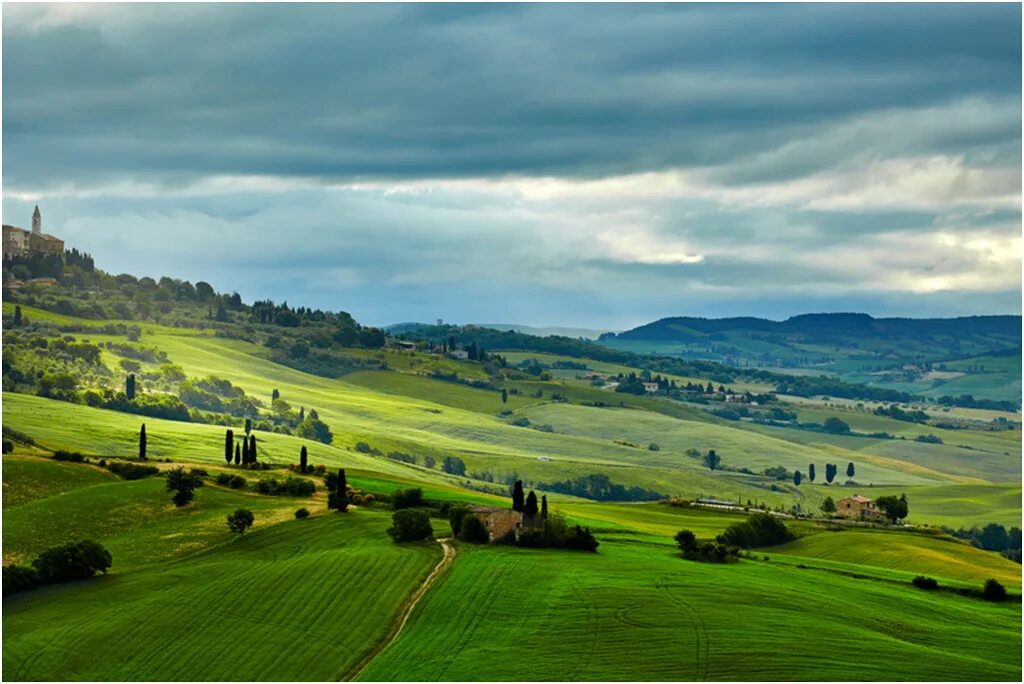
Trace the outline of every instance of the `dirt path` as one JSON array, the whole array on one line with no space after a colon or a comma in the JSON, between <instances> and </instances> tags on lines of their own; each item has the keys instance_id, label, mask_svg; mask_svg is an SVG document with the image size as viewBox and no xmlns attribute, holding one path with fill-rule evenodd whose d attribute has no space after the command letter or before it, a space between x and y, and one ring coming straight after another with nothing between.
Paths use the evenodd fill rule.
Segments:
<instances>
[{"instance_id":1,"label":"dirt path","mask_svg":"<svg viewBox=\"0 0 1024 684\"><path fill-rule=\"evenodd\" d=\"M451 564L455 556L455 549L448 543L451 539L444 538L435 540L442 546L444 554L442 558L412 596L408 600L399 619L394 622L387 636L379 643L344 677L342 681L352 681L359 677L374 659L395 642L401 633L415 608L426 593Z\"/></svg>"}]
</instances>

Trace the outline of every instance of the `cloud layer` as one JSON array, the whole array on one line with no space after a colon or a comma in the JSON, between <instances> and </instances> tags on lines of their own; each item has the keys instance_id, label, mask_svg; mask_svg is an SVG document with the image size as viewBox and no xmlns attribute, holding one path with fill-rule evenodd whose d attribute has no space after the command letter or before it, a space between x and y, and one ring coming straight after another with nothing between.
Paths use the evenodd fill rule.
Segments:
<instances>
[{"instance_id":1,"label":"cloud layer","mask_svg":"<svg viewBox=\"0 0 1024 684\"><path fill-rule=\"evenodd\" d=\"M838 309L916 315L1020 311L1021 8L1013 5L587 6L549 5L262 5L4 6L4 222L23 224L38 200L49 229L95 254L103 268L207 279L218 287L349 311L372 323L435 318L622 327L667 314L786 316L804 310Z\"/></svg>"}]
</instances>

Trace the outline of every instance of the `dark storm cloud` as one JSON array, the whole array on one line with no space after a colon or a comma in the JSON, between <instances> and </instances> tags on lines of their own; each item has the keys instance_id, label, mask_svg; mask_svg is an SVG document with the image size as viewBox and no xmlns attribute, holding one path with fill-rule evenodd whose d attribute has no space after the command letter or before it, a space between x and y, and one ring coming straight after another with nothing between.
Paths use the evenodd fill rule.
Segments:
<instances>
[{"instance_id":1,"label":"dark storm cloud","mask_svg":"<svg viewBox=\"0 0 1024 684\"><path fill-rule=\"evenodd\" d=\"M341 179L374 177L475 176L512 173L599 176L675 167L726 165L774 150L792 139L863 114L893 108L925 108L977 97L1020 105L1020 7L1015 5L867 6L579 6L142 5L107 9L66 22L46 17L46 8L4 9L4 165L7 184L19 189L123 179L184 183L212 174L253 174ZM912 136L904 146L927 152L987 144L1005 155L1020 135L1012 115L959 134L948 130ZM780 160L777 174L790 176L837 162L825 149L825 160L804 153L793 170ZM900 137L899 130L867 143L885 145ZM771 170L734 170L764 179Z\"/></svg>"}]
</instances>

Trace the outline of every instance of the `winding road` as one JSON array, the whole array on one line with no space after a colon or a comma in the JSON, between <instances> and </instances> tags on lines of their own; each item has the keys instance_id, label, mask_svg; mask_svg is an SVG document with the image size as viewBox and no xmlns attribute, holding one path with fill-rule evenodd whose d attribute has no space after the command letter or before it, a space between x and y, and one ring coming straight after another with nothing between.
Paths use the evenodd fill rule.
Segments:
<instances>
[{"instance_id":1,"label":"winding road","mask_svg":"<svg viewBox=\"0 0 1024 684\"><path fill-rule=\"evenodd\" d=\"M366 655L341 681L352 681L358 678L373 660L397 640L413 611L426 593L451 564L455 556L455 549L449 544L450 538L443 538L435 540L443 547L443 557L408 600L400 616L393 624L387 636L372 649Z\"/></svg>"}]
</instances>

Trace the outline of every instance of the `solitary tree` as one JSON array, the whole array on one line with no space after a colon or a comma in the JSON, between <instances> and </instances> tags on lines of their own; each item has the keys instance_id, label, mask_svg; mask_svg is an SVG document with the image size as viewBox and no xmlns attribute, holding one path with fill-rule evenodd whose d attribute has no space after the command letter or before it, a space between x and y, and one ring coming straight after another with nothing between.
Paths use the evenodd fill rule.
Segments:
<instances>
[{"instance_id":1,"label":"solitary tree","mask_svg":"<svg viewBox=\"0 0 1024 684\"><path fill-rule=\"evenodd\" d=\"M143 423L140 430L139 439L139 460L146 460L147 458L146 454L147 442L145 424Z\"/></svg>"},{"instance_id":2,"label":"solitary tree","mask_svg":"<svg viewBox=\"0 0 1024 684\"><path fill-rule=\"evenodd\" d=\"M227 464L231 464L233 455L234 435L233 430L227 428L225 438L225 459Z\"/></svg>"},{"instance_id":3,"label":"solitary tree","mask_svg":"<svg viewBox=\"0 0 1024 684\"><path fill-rule=\"evenodd\" d=\"M513 510L521 513L524 512L525 506L523 484L521 480L517 480L514 484L512 496L512 506Z\"/></svg>"},{"instance_id":4,"label":"solitary tree","mask_svg":"<svg viewBox=\"0 0 1024 684\"><path fill-rule=\"evenodd\" d=\"M300 472L305 473L307 469L308 459L307 449L306 446L302 446L300 452Z\"/></svg>"},{"instance_id":5,"label":"solitary tree","mask_svg":"<svg viewBox=\"0 0 1024 684\"><path fill-rule=\"evenodd\" d=\"M855 473L855 467L853 463L849 462L846 470L846 474L848 478L853 478Z\"/></svg>"},{"instance_id":6,"label":"solitary tree","mask_svg":"<svg viewBox=\"0 0 1024 684\"><path fill-rule=\"evenodd\" d=\"M182 507L188 504L194 497L194 490L199 487L203 486L203 481L201 476L193 472L184 470L184 467L179 467L168 471L166 475L166 490L174 493L172 499L176 506Z\"/></svg>"},{"instance_id":7,"label":"solitary tree","mask_svg":"<svg viewBox=\"0 0 1024 684\"><path fill-rule=\"evenodd\" d=\"M239 534L244 534L245 530L253 525L254 521L254 515L249 509L238 509L227 517L227 524L230 530Z\"/></svg>"},{"instance_id":8,"label":"solitary tree","mask_svg":"<svg viewBox=\"0 0 1024 684\"><path fill-rule=\"evenodd\" d=\"M835 477L837 473L837 467L833 464L826 464L826 475L825 473L827 483L831 484Z\"/></svg>"},{"instance_id":9,"label":"solitary tree","mask_svg":"<svg viewBox=\"0 0 1024 684\"><path fill-rule=\"evenodd\" d=\"M833 513L836 511L836 507L834 501L831 496L827 496L823 501L821 505L821 510L825 513Z\"/></svg>"},{"instance_id":10,"label":"solitary tree","mask_svg":"<svg viewBox=\"0 0 1024 684\"><path fill-rule=\"evenodd\" d=\"M524 508L523 514L531 520L535 519L538 513L538 501L534 491L531 490L527 496Z\"/></svg>"},{"instance_id":11,"label":"solitary tree","mask_svg":"<svg viewBox=\"0 0 1024 684\"><path fill-rule=\"evenodd\" d=\"M508 400L508 394L506 389L502 389L501 394L501 400L503 404L506 404Z\"/></svg>"},{"instance_id":12,"label":"solitary tree","mask_svg":"<svg viewBox=\"0 0 1024 684\"><path fill-rule=\"evenodd\" d=\"M234 465L241 465L241 451L240 444L236 443L234 449Z\"/></svg>"},{"instance_id":13,"label":"solitary tree","mask_svg":"<svg viewBox=\"0 0 1024 684\"><path fill-rule=\"evenodd\" d=\"M125 392L126 398L130 401L134 400L136 393L136 380L135 375L132 373L127 376L125 386Z\"/></svg>"},{"instance_id":14,"label":"solitary tree","mask_svg":"<svg viewBox=\"0 0 1024 684\"><path fill-rule=\"evenodd\" d=\"M816 475L815 468L815 464L811 463L808 468L808 478L812 483L815 479Z\"/></svg>"},{"instance_id":15,"label":"solitary tree","mask_svg":"<svg viewBox=\"0 0 1024 684\"><path fill-rule=\"evenodd\" d=\"M794 471L793 478L794 485L799 486L802 480L802 475L800 471Z\"/></svg>"},{"instance_id":16,"label":"solitary tree","mask_svg":"<svg viewBox=\"0 0 1024 684\"><path fill-rule=\"evenodd\" d=\"M878 509L880 509L893 524L909 515L908 514L908 505L905 495L898 498L894 496L883 496L878 498L875 503Z\"/></svg>"},{"instance_id":17,"label":"solitary tree","mask_svg":"<svg viewBox=\"0 0 1024 684\"><path fill-rule=\"evenodd\" d=\"M280 394L279 390L275 388L275 389L272 390L272 402L278 400L276 399L280 398Z\"/></svg>"},{"instance_id":18,"label":"solitary tree","mask_svg":"<svg viewBox=\"0 0 1024 684\"><path fill-rule=\"evenodd\" d=\"M547 502L546 495L542 495L541 502L541 516L542 520L546 520L548 516L548 506Z\"/></svg>"},{"instance_id":19,"label":"solitary tree","mask_svg":"<svg viewBox=\"0 0 1024 684\"><path fill-rule=\"evenodd\" d=\"M717 455L714 449L710 449L704 457L704 464L712 471L716 470L721 461L720 456Z\"/></svg>"},{"instance_id":20,"label":"solitary tree","mask_svg":"<svg viewBox=\"0 0 1024 684\"><path fill-rule=\"evenodd\" d=\"M16 305L15 307L13 323L13 327L20 327L22 323L22 313L20 305Z\"/></svg>"},{"instance_id":21,"label":"solitary tree","mask_svg":"<svg viewBox=\"0 0 1024 684\"><path fill-rule=\"evenodd\" d=\"M252 429L252 422L251 418L246 418L245 421L244 429L246 436L247 434L248 436Z\"/></svg>"}]
</instances>

